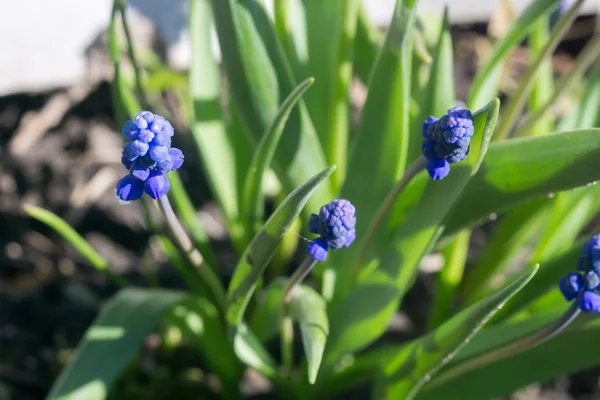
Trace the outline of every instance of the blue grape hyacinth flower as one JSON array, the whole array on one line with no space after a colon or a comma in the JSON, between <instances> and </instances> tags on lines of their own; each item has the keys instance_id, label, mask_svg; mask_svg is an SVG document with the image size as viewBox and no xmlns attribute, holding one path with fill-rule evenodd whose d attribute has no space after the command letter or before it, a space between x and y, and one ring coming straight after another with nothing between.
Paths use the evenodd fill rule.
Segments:
<instances>
[{"instance_id":1,"label":"blue grape hyacinth flower","mask_svg":"<svg viewBox=\"0 0 600 400\"><path fill-rule=\"evenodd\" d=\"M583 246L581 255L577 265L577 272L573 272L568 274L562 278L559 284L559 289L567 301L577 300L579 304L579 308L585 312L600 312L600 296L599 292L600 286L600 235L596 235L586 242Z\"/></svg>"},{"instance_id":2,"label":"blue grape hyacinth flower","mask_svg":"<svg viewBox=\"0 0 600 400\"><path fill-rule=\"evenodd\" d=\"M474 126L472 114L467 108L455 107L448 110L448 113L439 119L431 116L424 122L422 132L424 139L422 143L422 152L427 161L425 167L433 181L445 178L449 173L450 169L450 165L461 161L465 159L469 152L470 140L474 133Z\"/></svg>"},{"instance_id":3,"label":"blue grape hyacinth flower","mask_svg":"<svg viewBox=\"0 0 600 400\"><path fill-rule=\"evenodd\" d=\"M355 240L356 235L355 226L356 222L355 211L355 207L348 200L340 199L331 201L331 202L321 207L319 214L312 214L309 223L309 231L320 236L308 243L308 252L310 256L319 261L325 261L329 249L334 250L347 247Z\"/></svg>"},{"instance_id":4,"label":"blue grape hyacinth flower","mask_svg":"<svg viewBox=\"0 0 600 400\"><path fill-rule=\"evenodd\" d=\"M152 198L157 199L166 194L170 190L170 185L166 176L168 172L176 170L182 166L184 159L183 153L179 149L171 147L171 139L174 134L174 130L171 124L161 116L147 111L142 111L135 116L134 121L127 121L122 130L123 136L130 141L124 145L121 159L122 163L129 172L126 176L119 180L116 186L116 196L123 203L128 203L139 199L143 196L144 192Z\"/></svg>"}]
</instances>

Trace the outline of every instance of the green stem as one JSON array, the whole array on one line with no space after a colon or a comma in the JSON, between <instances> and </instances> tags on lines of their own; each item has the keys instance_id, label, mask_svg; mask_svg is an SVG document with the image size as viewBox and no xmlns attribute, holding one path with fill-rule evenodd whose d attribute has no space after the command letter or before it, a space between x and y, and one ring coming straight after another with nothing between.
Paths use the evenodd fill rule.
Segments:
<instances>
[{"instance_id":1,"label":"green stem","mask_svg":"<svg viewBox=\"0 0 600 400\"><path fill-rule=\"evenodd\" d=\"M553 338L569 326L580 314L579 302L575 300L569 309L563 313L561 317L553 323L537 332L518 341L507 345L503 347L467 361L441 375L431 383L431 387L439 385L471 371L484 367L493 363L510 357L527 350L538 346Z\"/></svg>"},{"instance_id":2,"label":"green stem","mask_svg":"<svg viewBox=\"0 0 600 400\"><path fill-rule=\"evenodd\" d=\"M169 196L173 202L175 208L181 217L183 222L190 232L195 246L203 255L206 259L207 263L212 266L216 266L216 261L211 249L208 236L198 222L195 212L194 206L190 199L186 194L183 183L179 175L175 173L171 173L169 179L171 186L169 192Z\"/></svg>"},{"instance_id":3,"label":"green stem","mask_svg":"<svg viewBox=\"0 0 600 400\"><path fill-rule=\"evenodd\" d=\"M172 208L169 200L167 196L161 196L158 200L159 207L164 215L167 225L176 245L182 253L192 265L197 270L204 282L209 288L218 308L223 311L225 310L226 298L225 292L218 277L212 269L206 264L202 255L193 245L191 240L185 231L183 227L177 218Z\"/></svg>"},{"instance_id":4,"label":"green stem","mask_svg":"<svg viewBox=\"0 0 600 400\"><path fill-rule=\"evenodd\" d=\"M294 338L293 327L293 323L291 317L288 316L284 308L282 317L281 334L281 350L282 360L284 367L284 372L285 376L291 376L291 372L293 368L294 362L294 355L293 342Z\"/></svg>"},{"instance_id":5,"label":"green stem","mask_svg":"<svg viewBox=\"0 0 600 400\"><path fill-rule=\"evenodd\" d=\"M360 246L357 252L357 261L354 267L352 282L356 282L360 273L360 269L366 257L366 253L370 245L385 219L395 203L398 197L414 177L419 172L425 167L426 161L425 157L421 155L409 166L400 180L391 190L384 200L370 224L365 235L361 241Z\"/></svg>"},{"instance_id":6,"label":"green stem","mask_svg":"<svg viewBox=\"0 0 600 400\"><path fill-rule=\"evenodd\" d=\"M126 38L129 57L133 65L135 78L136 88L141 101L143 107L147 109L148 105L143 87L141 80L141 70L137 61L134 48L132 39L126 18L125 13L125 4L120 4L119 9Z\"/></svg>"},{"instance_id":7,"label":"green stem","mask_svg":"<svg viewBox=\"0 0 600 400\"><path fill-rule=\"evenodd\" d=\"M291 373L294 363L293 344L293 326L291 318L288 316L287 307L291 300L293 289L302 282L316 264L317 260L309 256L304 261L296 270L287 281L282 292L281 315L282 315L281 332L281 352L285 370L288 375Z\"/></svg>"}]
</instances>

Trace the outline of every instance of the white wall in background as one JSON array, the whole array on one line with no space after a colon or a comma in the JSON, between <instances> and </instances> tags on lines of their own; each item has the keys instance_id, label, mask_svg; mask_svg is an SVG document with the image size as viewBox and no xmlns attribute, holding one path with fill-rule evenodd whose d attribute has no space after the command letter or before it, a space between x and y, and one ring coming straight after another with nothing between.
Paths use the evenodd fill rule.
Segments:
<instances>
[{"instance_id":1,"label":"white wall in background","mask_svg":"<svg viewBox=\"0 0 600 400\"><path fill-rule=\"evenodd\" d=\"M18 92L34 92L68 86L80 80L86 73L85 51L96 38L107 28L112 0L25 0L15 1L3 0L0 12L2 19L0 23L0 96ZM169 45L169 60L176 67L186 67L189 58L185 28L187 8L187 0L130 0L130 4L135 13L149 18ZM486 20L497 4L497 0L482 1L466 0L420 0L420 8L440 13L445 4L450 4L450 17L453 22L465 22ZM389 23L395 0L363 0L370 17L377 26ZM517 9L522 9L532 0L512 0ZM584 6L585 12L593 11L594 1L588 0ZM273 0L266 0L267 6L272 7Z\"/></svg>"}]
</instances>

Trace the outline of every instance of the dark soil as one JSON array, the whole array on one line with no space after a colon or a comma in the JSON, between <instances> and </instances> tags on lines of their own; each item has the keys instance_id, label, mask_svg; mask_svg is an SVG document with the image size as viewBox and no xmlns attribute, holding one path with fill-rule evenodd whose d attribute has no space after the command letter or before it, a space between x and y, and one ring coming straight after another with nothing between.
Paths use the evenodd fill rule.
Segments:
<instances>
[{"instance_id":1,"label":"dark soil","mask_svg":"<svg viewBox=\"0 0 600 400\"><path fill-rule=\"evenodd\" d=\"M161 255L151 250L150 238L137 207L121 207L114 198L112 186L122 171L118 158L108 159L105 154L118 154L121 140L114 123L109 84L103 83L63 117L59 124L46 133L21 156L12 156L9 146L19 125L29 112L41 109L54 94L18 95L0 98L0 399L35 400L43 398L105 300L116 292L115 286L92 268L70 247L46 226L27 217L22 210L22 204L36 204L56 213L65 219L106 257L114 270L139 286L145 286L155 278L162 287L185 288L184 283ZM202 367L197 356L188 348L165 349L156 342L157 336L151 336L139 357L139 362L128 371L128 380L119 386L118 398L166 398L175 393L184 398L216 398L210 376L196 383L176 379L182 372L199 371ZM513 399L600 399L598 383L599 368L528 388ZM422 293L431 294L431 275L424 275L419 278L403 304L403 311L411 323L384 337L381 342L414 337L425 330L428 300ZM473 56L478 42L485 39L485 27L477 26L454 28L456 48L459 57L455 67L459 98L464 98L476 67ZM218 219L205 180L186 186L197 209L207 211ZM564 71L587 38L583 35L566 41L557 52L555 63L557 72ZM213 242L225 280L230 275L235 259L230 243L221 238ZM88 192L94 201L79 201L77 191L87 192L86 185L98 177L100 171L116 178L97 195ZM184 182L190 182L192 171L202 170L191 146L181 175ZM367 397L367 388L360 388L339 398L360 399ZM492 227L487 226L479 232L483 239ZM513 62L518 65L522 53L518 51ZM178 146L186 147L188 143L184 136ZM589 26L589 20L583 19L583 25Z\"/></svg>"}]
</instances>

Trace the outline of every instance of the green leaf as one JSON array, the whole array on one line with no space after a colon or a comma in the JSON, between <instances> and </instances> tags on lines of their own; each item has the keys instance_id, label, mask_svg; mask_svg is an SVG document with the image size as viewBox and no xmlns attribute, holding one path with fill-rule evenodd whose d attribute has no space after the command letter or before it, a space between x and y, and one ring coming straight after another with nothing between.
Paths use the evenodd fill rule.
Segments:
<instances>
[{"instance_id":1,"label":"green leaf","mask_svg":"<svg viewBox=\"0 0 600 400\"><path fill-rule=\"evenodd\" d=\"M385 345L370 350L355 357L351 356L347 356L340 364L331 378L327 380L324 389L327 395L333 397L333 394L349 389L374 380L382 365L389 361L394 352L403 345Z\"/></svg>"},{"instance_id":2,"label":"green leaf","mask_svg":"<svg viewBox=\"0 0 600 400\"><path fill-rule=\"evenodd\" d=\"M426 114L430 115L439 116L444 115L455 103L453 56L453 51L452 38L450 30L450 23L448 19L448 8L445 7L437 46L433 55L433 60L427 89ZM420 144L420 140L416 140L421 138L421 131L415 133L415 141Z\"/></svg>"},{"instance_id":3,"label":"green leaf","mask_svg":"<svg viewBox=\"0 0 600 400\"><path fill-rule=\"evenodd\" d=\"M231 226L239 217L239 209L236 182L236 156L232 143L227 135L220 103L221 82L219 67L211 51L210 33L213 23L209 0L192 0L190 4L190 18L189 22L191 54L191 63L189 75L190 93L193 104L193 114L192 133L200 154L206 175L212 191L225 215L234 240L238 240L235 230Z\"/></svg>"},{"instance_id":4,"label":"green leaf","mask_svg":"<svg viewBox=\"0 0 600 400\"><path fill-rule=\"evenodd\" d=\"M559 375L566 375L598 365L600 358L597 352L589 350L596 346L598 337L600 333L600 323L597 321L585 326L572 327L551 340L531 349L526 350L521 353L486 366L481 367L465 375L437 384L435 378L430 387L426 385L418 400L436 400L442 398L473 400L493 398L508 395L518 389L535 382L544 382ZM438 378L443 379L443 372Z\"/></svg>"},{"instance_id":5,"label":"green leaf","mask_svg":"<svg viewBox=\"0 0 600 400\"><path fill-rule=\"evenodd\" d=\"M360 212L360 218L368 222L375 214L381 202L404 171L408 149L409 133L410 72L412 53L412 34L416 11L416 1L397 1L394 16L384 44L374 68L358 131L353 141L349 159L347 175L353 177L346 180L341 191L341 197L350 200ZM356 247L350 247L341 252L332 253L324 279L331 280L324 282L325 287L334 288L337 297L347 290L350 282L351 266L350 260L354 259ZM357 224L357 238L365 233L368 224ZM325 293L325 298L330 298L332 293Z\"/></svg>"},{"instance_id":6,"label":"green leaf","mask_svg":"<svg viewBox=\"0 0 600 400\"><path fill-rule=\"evenodd\" d=\"M545 59L551 55L557 47L568 30L577 17L578 11L584 0L577 0L565 14L561 16L548 41L545 42L544 47L537 55L533 62L519 82L517 91L504 107L502 118L498 126L496 140L504 139L511 133L520 116L530 94L541 68L544 64Z\"/></svg>"},{"instance_id":7,"label":"green leaf","mask_svg":"<svg viewBox=\"0 0 600 400\"><path fill-rule=\"evenodd\" d=\"M247 327L244 323L240 323L237 327L234 335L233 344L235 352L243 362L259 371L267 377L271 379L277 379L277 365L273 359L253 333Z\"/></svg>"},{"instance_id":8,"label":"green leaf","mask_svg":"<svg viewBox=\"0 0 600 400\"><path fill-rule=\"evenodd\" d=\"M425 384L468 343L497 311L534 276L537 270L537 266L522 275L505 288L494 295L470 307L443 324L440 328L402 348L394 355L393 359L386 363L381 374L376 382L374 399L413 399L421 388Z\"/></svg>"},{"instance_id":9,"label":"green leaf","mask_svg":"<svg viewBox=\"0 0 600 400\"><path fill-rule=\"evenodd\" d=\"M157 325L169 310L187 296L185 293L158 289L149 290L129 288L121 291L106 303L99 315L85 335L69 365L63 370L51 389L48 399L84 399L88 400L105 399L110 388L143 343L145 338Z\"/></svg>"},{"instance_id":10,"label":"green leaf","mask_svg":"<svg viewBox=\"0 0 600 400\"><path fill-rule=\"evenodd\" d=\"M560 317L569 306L565 301L562 306L554 309L550 309L543 313L516 320L507 321L500 324L493 324L494 320L503 309L501 309L494 315L492 319L469 343L469 345L464 347L448 364L440 375L462 363L494 350L496 350L515 342L538 331ZM512 304L516 297L530 285L537 277L540 272L540 269L528 284L515 295L511 299L506 305Z\"/></svg>"},{"instance_id":11,"label":"green leaf","mask_svg":"<svg viewBox=\"0 0 600 400\"><path fill-rule=\"evenodd\" d=\"M231 325L236 326L242 322L244 312L251 297L268 263L285 234L304 207L312 193L336 169L334 165L322 171L294 190L279 206L251 242L238 263L228 290L228 300L227 320Z\"/></svg>"},{"instance_id":12,"label":"green leaf","mask_svg":"<svg viewBox=\"0 0 600 400\"><path fill-rule=\"evenodd\" d=\"M257 225L262 223L264 207L262 187L263 187L263 179L265 172L270 165L276 150L287 120L293 108L301 98L306 91L314 82L314 78L308 78L295 88L285 100L282 104L275 118L267 131L263 136L256 149L248 170L245 182L242 206L242 215L248 232L256 232L258 229Z\"/></svg>"},{"instance_id":13,"label":"green leaf","mask_svg":"<svg viewBox=\"0 0 600 400\"><path fill-rule=\"evenodd\" d=\"M453 48L449 22L448 17L448 9L446 6L441 22L436 45L433 51L433 60L422 96L419 100L420 111L418 115L414 120L412 124L412 131L409 143L410 148L408 161L413 162L416 158L422 154L421 144L422 142L422 130L423 122L430 116L441 116L447 113L448 109L455 105L454 71ZM422 18L424 22L427 19Z\"/></svg>"},{"instance_id":14,"label":"green leaf","mask_svg":"<svg viewBox=\"0 0 600 400\"><path fill-rule=\"evenodd\" d=\"M338 7L338 20L335 39L335 45L332 84L332 94L328 118L326 155L329 164L337 164L341 171L332 178L333 191L337 193L345 179L351 116L350 97L350 88L353 76L353 70L352 66L354 45L359 8L361 4L361 0L342 0ZM318 2L321 8L324 2ZM320 37L320 41L327 42Z\"/></svg>"},{"instance_id":15,"label":"green leaf","mask_svg":"<svg viewBox=\"0 0 600 400\"><path fill-rule=\"evenodd\" d=\"M341 19L339 13L342 2L347 0L323 2L319 0L276 0L274 4L276 29L279 40L283 44L297 80L309 76L315 77L317 84L305 97L307 109L313 123L323 149L327 148L329 124L328 119L330 115L332 104L335 60L337 49L339 24Z\"/></svg>"},{"instance_id":16,"label":"green leaf","mask_svg":"<svg viewBox=\"0 0 600 400\"><path fill-rule=\"evenodd\" d=\"M596 216L600 205L600 186L596 185L588 187L583 187L570 191L558 193L553 200L553 206L548 217L540 239L533 253L532 259L536 262L543 259L548 259L566 251L575 240L584 227Z\"/></svg>"},{"instance_id":17,"label":"green leaf","mask_svg":"<svg viewBox=\"0 0 600 400\"><path fill-rule=\"evenodd\" d=\"M529 112L536 112L553 96L554 88L554 78L552 64L552 54L544 53L544 48L550 37L550 17L540 18L535 24L528 41L532 59L542 55L537 75L533 78L533 82L527 110ZM549 133L553 131L555 119L552 115L547 115L543 118L541 118L524 133L531 136Z\"/></svg>"},{"instance_id":18,"label":"green leaf","mask_svg":"<svg viewBox=\"0 0 600 400\"><path fill-rule=\"evenodd\" d=\"M584 92L577 104L576 109L562 119L558 125L559 130L568 130L590 128L597 126L600 116L597 112L600 106L600 60L597 60L587 79Z\"/></svg>"},{"instance_id":19,"label":"green leaf","mask_svg":"<svg viewBox=\"0 0 600 400\"><path fill-rule=\"evenodd\" d=\"M559 0L536 0L531 2L521 15L514 21L509 30L495 45L492 53L489 58L479 69L472 84L467 103L471 109L481 107L487 99L496 95L497 89L496 87L502 62L512 50L518 46L519 44L532 29L537 20L548 15L554 10L558 8Z\"/></svg>"},{"instance_id":20,"label":"green leaf","mask_svg":"<svg viewBox=\"0 0 600 400\"><path fill-rule=\"evenodd\" d=\"M328 163L338 165L338 173L330 179L335 193L344 177L345 171L349 124L349 86L352 76L352 58L359 0L344 0L324 2L320 0L279 0L274 2L275 20L277 35L284 47L298 79L313 75L318 83L306 96L306 105L323 148L326 153Z\"/></svg>"},{"instance_id":21,"label":"green leaf","mask_svg":"<svg viewBox=\"0 0 600 400\"><path fill-rule=\"evenodd\" d=\"M507 269L514 268L515 260L532 239L538 235L548 214L551 199L543 198L521 205L512 210L501 219L491 236L484 250L478 258L477 262L470 271L463 284L463 299L465 304L472 304L484 297L492 290L496 290L505 284L505 279L498 279L499 275L506 274Z\"/></svg>"},{"instance_id":22,"label":"green leaf","mask_svg":"<svg viewBox=\"0 0 600 400\"><path fill-rule=\"evenodd\" d=\"M416 176L398 201L403 212L404 218L395 231L389 247L382 255L380 265L363 279L356 286L330 313L331 331L325 357L325 365L331 365L345 355L360 350L382 334L403 296L408 289L418 269L419 262L433 244L443 228L445 219L463 188L482 162L498 116L499 102L496 98L485 108L474 114L475 133L472 138L470 155L463 161L453 165L449 176L440 181L432 181L424 170Z\"/></svg>"},{"instance_id":23,"label":"green leaf","mask_svg":"<svg viewBox=\"0 0 600 400\"><path fill-rule=\"evenodd\" d=\"M268 275L268 279L284 275L284 271L291 262L300 245L299 239L302 234L302 224L300 218L297 218L292 225L283 239L272 259L269 266ZM277 198L277 205L285 198L280 194Z\"/></svg>"},{"instance_id":24,"label":"green leaf","mask_svg":"<svg viewBox=\"0 0 600 400\"><path fill-rule=\"evenodd\" d=\"M471 230L463 230L456 235L442 250L445 261L444 265L437 277L437 284L434 293L434 299L431 313L429 319L429 328L432 329L436 328L447 320L453 309L457 290L463 279L464 271L470 244Z\"/></svg>"},{"instance_id":25,"label":"green leaf","mask_svg":"<svg viewBox=\"0 0 600 400\"><path fill-rule=\"evenodd\" d=\"M357 75L365 85L369 84L371 73L376 62L377 57L379 53L383 39L382 35L371 25L362 1L359 7L354 48L354 67Z\"/></svg>"},{"instance_id":26,"label":"green leaf","mask_svg":"<svg viewBox=\"0 0 600 400\"><path fill-rule=\"evenodd\" d=\"M583 239L575 242L569 250L565 252L544 260L540 260L540 270L527 286L512 299L496 316L497 320L502 320L524 308L536 299L543 295L551 289L558 291L558 282L566 274L575 270L578 260L581 254L581 249L584 241Z\"/></svg>"},{"instance_id":27,"label":"green leaf","mask_svg":"<svg viewBox=\"0 0 600 400\"><path fill-rule=\"evenodd\" d=\"M313 76L320 82L327 82L329 77L321 74L326 69L312 70L309 74L307 70L311 60L315 58L313 52L321 55L324 64L330 65L330 54L308 47L319 43L309 43L310 29L327 29L326 37L330 37L334 23L324 26L317 26L321 22L318 15L308 15L310 4L310 0L274 0L273 4L275 32L282 47L296 79L302 79L306 76ZM308 100L307 106L316 130L320 134L319 123L316 119L320 116L313 114L311 107L312 101ZM330 12L333 1L323 4L322 13L330 17L332 16Z\"/></svg>"},{"instance_id":28,"label":"green leaf","mask_svg":"<svg viewBox=\"0 0 600 400\"><path fill-rule=\"evenodd\" d=\"M280 277L271 282L259 293L257 293L255 310L249 320L249 327L254 333L258 340L264 343L274 338L279 334L281 325L281 315L282 293L286 282L286 278Z\"/></svg>"},{"instance_id":29,"label":"green leaf","mask_svg":"<svg viewBox=\"0 0 600 400\"><path fill-rule=\"evenodd\" d=\"M517 139L492 144L479 171L467 185L446 227L446 233L450 234L483 220L493 213L500 212L525 201L541 197L557 191L567 190L593 182L600 179L600 129L586 129L536 137Z\"/></svg>"},{"instance_id":30,"label":"green leaf","mask_svg":"<svg viewBox=\"0 0 600 400\"><path fill-rule=\"evenodd\" d=\"M527 134L537 122L548 114L552 114L556 104L563 96L581 77L598 58L600 54L600 35L595 35L586 45L578 56L568 74L564 75L556 85L556 88L549 99L544 103L538 105L537 109L529 111L531 112L519 126L515 136L523 136ZM566 121L573 121L572 127L566 127L566 122L560 125L560 130L577 129L594 127L597 114L591 110L598 110L598 96L592 94L598 92L598 69L590 74L585 90L584 98L578 102L578 107L565 117ZM541 133L547 133L551 130L549 130Z\"/></svg>"},{"instance_id":31,"label":"green leaf","mask_svg":"<svg viewBox=\"0 0 600 400\"><path fill-rule=\"evenodd\" d=\"M241 123L238 110L234 102L229 102L229 106L230 120L227 126L227 132L234 150L235 157L236 176L237 180L236 184L238 197L238 204L243 204L243 197L246 178L254 152L256 146L250 139ZM254 233L248 232L244 232L244 241L239 243L234 243L237 255L242 254L245 249L254 235ZM244 228L241 220L240 220L240 227ZM231 96L228 90L227 96Z\"/></svg>"},{"instance_id":32,"label":"green leaf","mask_svg":"<svg viewBox=\"0 0 600 400\"><path fill-rule=\"evenodd\" d=\"M329 326L326 309L326 304L323 298L311 288L303 285L297 285L292 292L292 296L289 306L289 314L291 318L299 323L303 345L308 365L308 377L309 383L313 384L316 380L323 354L329 331Z\"/></svg>"},{"instance_id":33,"label":"green leaf","mask_svg":"<svg viewBox=\"0 0 600 400\"><path fill-rule=\"evenodd\" d=\"M127 285L126 281L119 275L113 272L109 269L107 260L100 254L76 231L65 221L54 213L38 207L29 205L25 205L24 210L30 216L42 222L47 225L59 234L70 244L74 247L76 251L84 257L96 270L109 276L118 286L122 287Z\"/></svg>"},{"instance_id":34,"label":"green leaf","mask_svg":"<svg viewBox=\"0 0 600 400\"><path fill-rule=\"evenodd\" d=\"M276 37L271 21L262 4L255 0L211 0L221 50L223 65L228 78L230 91L241 121L254 144L258 142L276 116L280 104L296 85L282 48ZM304 104L301 100L299 106L291 114L273 161L273 168L282 184L287 190L300 185L327 166L318 138ZM332 198L329 185L323 185L308 202L309 209L317 209Z\"/></svg>"},{"instance_id":35,"label":"green leaf","mask_svg":"<svg viewBox=\"0 0 600 400\"><path fill-rule=\"evenodd\" d=\"M180 329L183 334L200 352L204 361L211 371L216 372L226 383L223 388L230 390L236 386L242 374L243 370L227 338L222 319L214 305L204 298L189 298L182 301L175 306L170 313L168 321Z\"/></svg>"}]
</instances>

